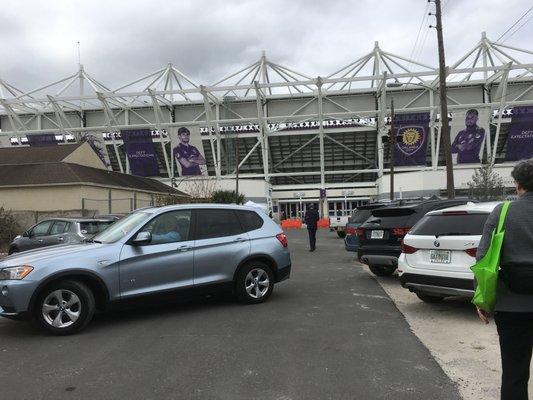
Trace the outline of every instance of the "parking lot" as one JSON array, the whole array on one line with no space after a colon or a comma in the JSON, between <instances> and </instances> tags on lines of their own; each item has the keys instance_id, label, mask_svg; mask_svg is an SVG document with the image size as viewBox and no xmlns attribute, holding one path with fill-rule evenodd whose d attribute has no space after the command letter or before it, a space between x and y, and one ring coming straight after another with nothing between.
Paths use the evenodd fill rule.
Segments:
<instances>
[{"instance_id":1,"label":"parking lot","mask_svg":"<svg viewBox=\"0 0 533 400\"><path fill-rule=\"evenodd\" d=\"M0 323L0 385L3 398L20 399L126 398L131 399L165 398L190 399L460 399L457 386L444 372L430 352L413 332L403 315L381 286L362 266L355 263L353 254L345 252L341 240L331 232L320 230L318 237L317 252L308 253L306 231L288 231L293 263L292 279L277 286L268 303L255 306L242 306L225 296L192 299L173 304L155 303L139 308L98 315L92 325L81 334L68 337L50 337L28 324L2 319Z\"/></svg>"}]
</instances>

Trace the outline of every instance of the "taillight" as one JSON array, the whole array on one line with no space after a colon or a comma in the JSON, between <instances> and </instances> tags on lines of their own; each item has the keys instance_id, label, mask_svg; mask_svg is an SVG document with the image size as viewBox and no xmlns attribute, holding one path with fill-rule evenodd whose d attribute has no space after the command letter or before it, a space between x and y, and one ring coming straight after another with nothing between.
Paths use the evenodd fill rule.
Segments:
<instances>
[{"instance_id":1,"label":"taillight","mask_svg":"<svg viewBox=\"0 0 533 400\"><path fill-rule=\"evenodd\" d=\"M349 235L356 235L356 228L352 227L347 227L346 230L346 234Z\"/></svg>"},{"instance_id":2,"label":"taillight","mask_svg":"<svg viewBox=\"0 0 533 400\"><path fill-rule=\"evenodd\" d=\"M478 248L471 248L463 250L470 256L474 258L476 257L477 249Z\"/></svg>"},{"instance_id":3,"label":"taillight","mask_svg":"<svg viewBox=\"0 0 533 400\"><path fill-rule=\"evenodd\" d=\"M359 237L364 237L365 231L365 229L363 228L357 228L356 231L356 235Z\"/></svg>"},{"instance_id":4,"label":"taillight","mask_svg":"<svg viewBox=\"0 0 533 400\"><path fill-rule=\"evenodd\" d=\"M392 230L392 234L395 236L402 237L406 235L409 231L412 228L407 227L404 227L400 228L393 228Z\"/></svg>"},{"instance_id":5,"label":"taillight","mask_svg":"<svg viewBox=\"0 0 533 400\"><path fill-rule=\"evenodd\" d=\"M408 254L412 254L419 250L418 249L411 246L407 245L406 244L402 242L402 253Z\"/></svg>"},{"instance_id":6,"label":"taillight","mask_svg":"<svg viewBox=\"0 0 533 400\"><path fill-rule=\"evenodd\" d=\"M288 241L287 237L284 233L280 233L276 235L276 237L282 246L286 248L287 246L288 248Z\"/></svg>"}]
</instances>

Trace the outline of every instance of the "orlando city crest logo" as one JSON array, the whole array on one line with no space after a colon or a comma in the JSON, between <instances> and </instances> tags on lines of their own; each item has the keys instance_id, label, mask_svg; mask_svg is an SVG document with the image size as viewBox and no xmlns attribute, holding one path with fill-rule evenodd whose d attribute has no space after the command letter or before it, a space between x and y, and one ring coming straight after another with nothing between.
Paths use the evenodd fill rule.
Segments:
<instances>
[{"instance_id":1,"label":"orlando city crest logo","mask_svg":"<svg viewBox=\"0 0 533 400\"><path fill-rule=\"evenodd\" d=\"M425 129L420 126L406 126L399 129L397 135L397 143L399 150L408 156L410 156L417 152L421 148L425 141Z\"/></svg>"}]
</instances>

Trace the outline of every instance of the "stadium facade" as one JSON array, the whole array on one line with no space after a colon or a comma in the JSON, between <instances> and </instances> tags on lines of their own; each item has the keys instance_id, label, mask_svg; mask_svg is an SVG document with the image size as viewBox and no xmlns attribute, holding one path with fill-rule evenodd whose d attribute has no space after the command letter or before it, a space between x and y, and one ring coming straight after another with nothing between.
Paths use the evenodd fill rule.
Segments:
<instances>
[{"instance_id":1,"label":"stadium facade","mask_svg":"<svg viewBox=\"0 0 533 400\"><path fill-rule=\"evenodd\" d=\"M394 103L395 116L426 115L427 132L421 136L411 129L411 140L425 146L405 147L405 157L412 160L412 150L418 152L416 161L396 166L396 196L439 194L445 189L444 152L440 136L438 68L382 50L376 42L373 51L325 77L312 77L271 61L264 55L256 62L210 85L198 84L171 64L163 68L116 89L110 89L90 75L82 66L73 75L31 91L22 91L0 78L0 146L29 146L35 137L52 134L62 142L80 141L89 134L100 139L112 170L131 173L135 159L128 156L125 132L150 130L157 166L153 174L160 180L181 190L192 192L211 187L234 188L237 168L240 188L251 200L267 203L288 215L297 215L310 203L320 204L322 212L348 210L370 199L389 196L389 180L391 99ZM483 163L493 163L508 185L512 186L509 173L516 160L509 160L507 145L514 109L533 105L533 52L489 40L483 32L480 41L447 69L448 107L453 123L460 121L464 128L464 115L474 108L484 133L479 142L479 159L455 165L456 189L465 191L473 171ZM185 127L200 154L201 173L188 175L179 160L185 158L179 150L180 129Z\"/></svg>"}]
</instances>

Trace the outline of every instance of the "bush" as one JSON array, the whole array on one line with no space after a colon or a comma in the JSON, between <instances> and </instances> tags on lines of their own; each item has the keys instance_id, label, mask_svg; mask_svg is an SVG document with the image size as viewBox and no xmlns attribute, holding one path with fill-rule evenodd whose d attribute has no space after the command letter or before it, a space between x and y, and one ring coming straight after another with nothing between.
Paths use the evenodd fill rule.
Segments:
<instances>
[{"instance_id":1,"label":"bush","mask_svg":"<svg viewBox=\"0 0 533 400\"><path fill-rule=\"evenodd\" d=\"M212 203L231 204L243 204L245 200L245 196L241 193L239 193L238 197L236 202L236 192L228 190L217 190L212 193L211 200Z\"/></svg>"},{"instance_id":2,"label":"bush","mask_svg":"<svg viewBox=\"0 0 533 400\"><path fill-rule=\"evenodd\" d=\"M0 251L5 250L14 237L20 233L22 229L17 222L15 218L11 212L6 210L2 207L0 207Z\"/></svg>"}]
</instances>

